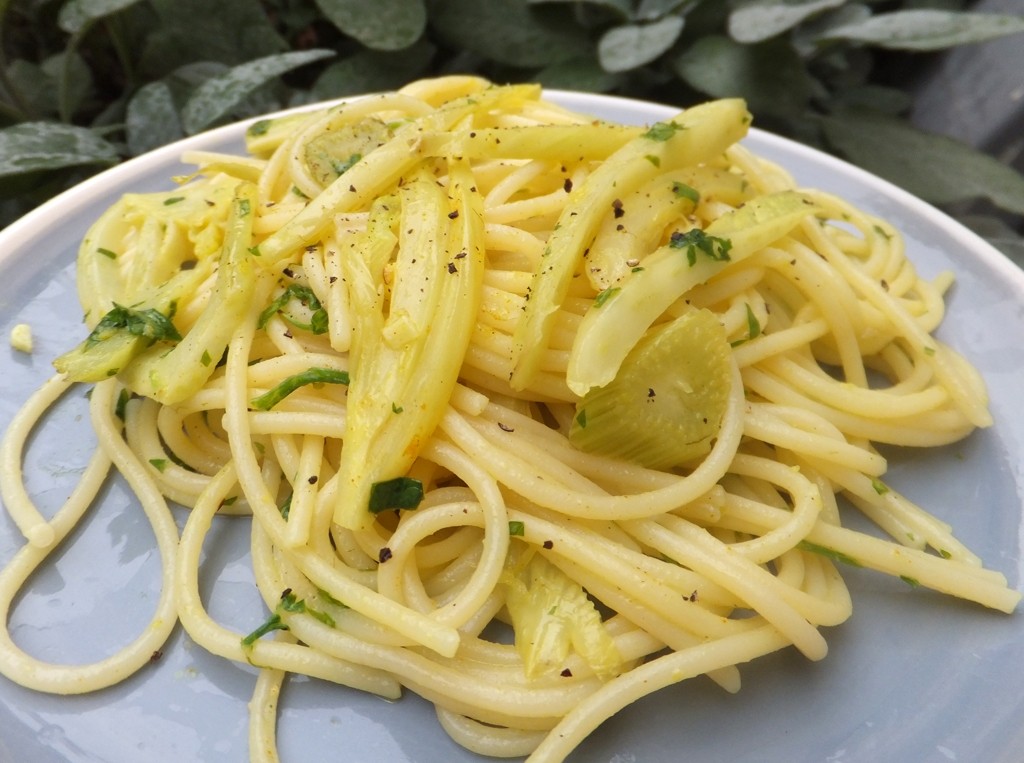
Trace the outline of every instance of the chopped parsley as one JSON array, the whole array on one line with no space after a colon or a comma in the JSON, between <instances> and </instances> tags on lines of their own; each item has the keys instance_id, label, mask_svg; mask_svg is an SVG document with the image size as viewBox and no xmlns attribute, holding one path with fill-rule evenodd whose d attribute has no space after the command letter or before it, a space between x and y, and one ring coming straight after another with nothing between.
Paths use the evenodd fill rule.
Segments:
<instances>
[{"instance_id":1,"label":"chopped parsley","mask_svg":"<svg viewBox=\"0 0 1024 763\"><path fill-rule=\"evenodd\" d=\"M509 520L509 536L518 537L524 536L525 532L525 524L521 521Z\"/></svg>"},{"instance_id":2,"label":"chopped parsley","mask_svg":"<svg viewBox=\"0 0 1024 763\"><path fill-rule=\"evenodd\" d=\"M598 308L605 304L608 300L621 290L620 287L610 287L603 290L596 295L593 303L595 308Z\"/></svg>"},{"instance_id":3,"label":"chopped parsley","mask_svg":"<svg viewBox=\"0 0 1024 763\"><path fill-rule=\"evenodd\" d=\"M715 261L730 261L729 253L733 243L727 239L707 235L702 229L694 228L684 233L677 231L671 234L669 246L674 249L681 249L685 250L688 263L691 267L696 264L697 254L700 253Z\"/></svg>"},{"instance_id":4,"label":"chopped parsley","mask_svg":"<svg viewBox=\"0 0 1024 763\"><path fill-rule=\"evenodd\" d=\"M313 367L287 378L264 394L250 400L251 407L258 410L269 410L293 392L305 385L329 383L348 385L350 380L348 372L319 367Z\"/></svg>"},{"instance_id":5,"label":"chopped parsley","mask_svg":"<svg viewBox=\"0 0 1024 763\"><path fill-rule=\"evenodd\" d=\"M674 181L672 185L672 190L676 197L685 198L696 204L700 201L700 194L698 190L686 184L679 181Z\"/></svg>"},{"instance_id":6,"label":"chopped parsley","mask_svg":"<svg viewBox=\"0 0 1024 763\"><path fill-rule=\"evenodd\" d=\"M85 347L88 348L108 338L117 332L122 330L132 335L153 340L178 340L182 338L168 317L154 308L137 310L119 305L115 303L114 307L102 318L86 339Z\"/></svg>"},{"instance_id":7,"label":"chopped parsley","mask_svg":"<svg viewBox=\"0 0 1024 763\"><path fill-rule=\"evenodd\" d=\"M856 567L862 567L861 563L856 559L842 552L806 540L802 540L796 545L801 550L819 554L828 558L835 562L839 562Z\"/></svg>"},{"instance_id":8,"label":"chopped parsley","mask_svg":"<svg viewBox=\"0 0 1024 763\"><path fill-rule=\"evenodd\" d=\"M667 141L679 130L684 129L682 126L674 122L658 122L651 126L642 136L643 137L654 141L661 142Z\"/></svg>"},{"instance_id":9,"label":"chopped parsley","mask_svg":"<svg viewBox=\"0 0 1024 763\"><path fill-rule=\"evenodd\" d=\"M422 482L418 479L407 477L399 477L394 479L373 483L370 493L368 510L374 514L393 509L414 509L418 507L423 498L424 490Z\"/></svg>"},{"instance_id":10,"label":"chopped parsley","mask_svg":"<svg viewBox=\"0 0 1024 763\"><path fill-rule=\"evenodd\" d=\"M308 308L312 313L309 324L300 324L290 317L286 317L289 323L299 328L307 329L316 334L326 333L328 329L328 314L317 297L309 287L299 284L291 284L261 312L258 320L257 327L263 329L272 316L283 311L293 299Z\"/></svg>"}]
</instances>

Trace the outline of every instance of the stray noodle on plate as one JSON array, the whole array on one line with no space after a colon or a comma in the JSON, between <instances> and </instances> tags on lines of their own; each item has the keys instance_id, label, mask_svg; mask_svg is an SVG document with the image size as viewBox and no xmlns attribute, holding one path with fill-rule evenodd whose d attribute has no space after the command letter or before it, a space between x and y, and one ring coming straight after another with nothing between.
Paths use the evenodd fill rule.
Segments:
<instances>
[{"instance_id":1,"label":"stray noodle on plate","mask_svg":"<svg viewBox=\"0 0 1024 763\"><path fill-rule=\"evenodd\" d=\"M898 231L836 197L796 186L786 173L740 146L751 119L742 100L714 100L643 128L597 121L547 102L535 85L496 86L473 76L418 81L398 91L255 122L246 131L248 157L192 151L183 158L197 169L167 193L126 194L93 224L81 245L76 272L90 336L54 362L58 373L29 399L8 429L0 454L4 504L28 540L0 576L3 621L19 588L84 514L113 468L127 479L152 523L163 561L162 593L150 627L122 651L93 665L49 665L31 656L0 631L0 671L28 688L61 694L93 691L120 681L145 665L179 620L192 639L213 653L260 668L250 712L251 759L276 760L276 706L283 678L294 671L396 699L404 686L435 704L440 725L461 745L486 755L561 761L606 717L658 688L704 673L728 692L739 690L739 664L791 645L814 661L827 654L821 630L851 616L851 600L836 563L856 564L1009 613L1021 598L934 518L885 483L886 461L874 445L941 446L991 424L983 381L960 355L934 338L951 275L924 282L906 258ZM90 413L100 443L73 495L50 521L42 517L22 484L21 464L28 436L66 389L91 383ZM269 613L253 613L252 632L236 633L210 618L198 593L202 544L216 514L251 515L251 562ZM859 510L883 530L875 536L843 527L839 505ZM180 539L168 502L192 509Z\"/></svg>"}]
</instances>

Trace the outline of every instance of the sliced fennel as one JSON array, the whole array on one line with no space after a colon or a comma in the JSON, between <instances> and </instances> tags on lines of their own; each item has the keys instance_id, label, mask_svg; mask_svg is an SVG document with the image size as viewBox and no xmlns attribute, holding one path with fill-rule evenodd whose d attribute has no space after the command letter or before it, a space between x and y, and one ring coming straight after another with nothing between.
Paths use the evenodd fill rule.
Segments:
<instances>
[{"instance_id":1,"label":"sliced fennel","mask_svg":"<svg viewBox=\"0 0 1024 763\"><path fill-rule=\"evenodd\" d=\"M71 381L94 382L116 375L157 340L178 340L177 332L185 329L176 323L175 333L145 329L138 324L137 318L162 316L168 321L179 321L182 309L193 299L200 285L214 272L223 242L225 224L239 180L222 174L196 180L169 192L124 195L94 223L84 237L77 256L77 288L92 332L83 342L54 361L54 367Z\"/></svg>"},{"instance_id":2,"label":"sliced fennel","mask_svg":"<svg viewBox=\"0 0 1024 763\"><path fill-rule=\"evenodd\" d=\"M401 177L413 170L424 158L421 148L422 134L448 129L469 117L484 115L490 110L539 98L540 88L534 85L511 85L502 87L492 87L446 104L436 110L416 119L399 125L390 139L364 156L328 186L286 224L260 243L259 249L264 265L270 267L294 255L301 248L317 239L335 213L354 209L362 205L370 205L374 199L395 185Z\"/></svg>"},{"instance_id":3,"label":"sliced fennel","mask_svg":"<svg viewBox=\"0 0 1024 763\"><path fill-rule=\"evenodd\" d=\"M178 343L171 347L155 345L145 350L121 372L120 378L130 390L165 404L180 402L198 390L212 374L224 353L233 332L246 313L255 291L256 275L251 253L253 220L255 213L256 188L253 184L242 183L238 186L230 215L227 221L224 241L212 294L196 322Z\"/></svg>"},{"instance_id":4,"label":"sliced fennel","mask_svg":"<svg viewBox=\"0 0 1024 763\"><path fill-rule=\"evenodd\" d=\"M704 229L673 235L669 242L644 259L641 267L632 272L611 290L601 293L584 316L571 349L567 371L567 383L571 390L582 397L593 388L606 385L614 378L625 356L669 306L689 290L720 272L731 262L742 260L786 235L802 220L818 209L802 195L792 190L755 198L712 222Z\"/></svg>"},{"instance_id":5,"label":"sliced fennel","mask_svg":"<svg viewBox=\"0 0 1024 763\"><path fill-rule=\"evenodd\" d=\"M626 144L600 165L572 195L548 241L531 283L525 312L515 331L513 348L515 367L510 381L514 389L526 389L537 372L551 332L554 318L567 293L575 273L581 268L586 252L604 218L614 213L616 201L657 175L670 170L712 160L745 135L750 124L750 116L743 101L738 99L724 99L699 105L686 110L670 121L659 123ZM603 268L599 260L588 262L586 269Z\"/></svg>"},{"instance_id":6,"label":"sliced fennel","mask_svg":"<svg viewBox=\"0 0 1024 763\"><path fill-rule=\"evenodd\" d=\"M385 123L375 118L366 118L354 123L342 125L336 129L327 131L313 138L305 145L303 155L306 166L313 178L322 186L326 186L333 182L367 154L389 140L392 135Z\"/></svg>"},{"instance_id":7,"label":"sliced fennel","mask_svg":"<svg viewBox=\"0 0 1024 763\"><path fill-rule=\"evenodd\" d=\"M580 585L542 556L531 551L527 551L515 557L502 573L501 582L506 594L506 607L511 617L515 638L515 646L523 662L527 679L539 678L563 670L571 649L584 659L598 677L609 678L621 669L622 659L595 606Z\"/></svg>"},{"instance_id":8,"label":"sliced fennel","mask_svg":"<svg viewBox=\"0 0 1024 763\"><path fill-rule=\"evenodd\" d=\"M411 177L400 189L398 198L387 198L374 204L367 232L343 260L355 316L350 362L351 380L348 394L346 428L338 474L338 492L333 521L344 527L361 530L372 524L371 501L375 486L404 476L439 421L456 382L468 346L480 298L484 264L482 202L467 164L459 161L450 161L448 195L427 169ZM383 272L396 246L395 281L388 315L384 314Z\"/></svg>"},{"instance_id":9,"label":"sliced fennel","mask_svg":"<svg viewBox=\"0 0 1024 763\"><path fill-rule=\"evenodd\" d=\"M649 331L625 358L615 378L605 386L591 389L579 404L569 434L570 441L581 450L624 459L655 469L668 469L705 456L719 431L729 398L731 382L730 349L725 330L715 315L709 311L693 309L670 322Z\"/></svg>"}]
</instances>

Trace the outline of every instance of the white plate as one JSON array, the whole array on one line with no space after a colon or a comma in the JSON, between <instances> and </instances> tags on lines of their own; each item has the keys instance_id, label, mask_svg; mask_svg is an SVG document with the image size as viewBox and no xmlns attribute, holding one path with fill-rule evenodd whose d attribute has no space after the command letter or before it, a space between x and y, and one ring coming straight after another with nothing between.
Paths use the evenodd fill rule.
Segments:
<instances>
[{"instance_id":1,"label":"white plate","mask_svg":"<svg viewBox=\"0 0 1024 763\"><path fill-rule=\"evenodd\" d=\"M651 696L608 721L572 758L581 761L941 761L1018 761L1024 746L1024 615L1006 616L932 594L864 570L844 569L854 596L854 618L826 631L831 654L813 664L788 649L743 668L744 689L731 696L701 678ZM982 370L990 389L996 425L954 446L927 452L893 453L890 482L957 527L959 537L1019 587L1022 580L1024 451L1020 385L1024 369L1024 275L983 241L927 205L873 176L806 147L755 130L748 145L788 168L802 184L833 191L887 217L907 235L909 254L926 276L948 268L958 274L941 334ZM91 695L59 698L28 691L0 677L0 762L240 761L247 758L246 705L254 679L253 670L211 657L177 629L159 661L115 688ZM0 425L3 429L25 397L51 373L50 360L84 334L74 286L73 262L79 239L90 222L123 192L168 189L170 177L186 170L176 160L183 149L241 150L244 125L232 125L165 147L92 178L0 232L0 359ZM115 484L84 527L16 603L10 629L34 653L55 661L96 660L143 628L155 602L157 563L148 526L121 485ZM288 684L278 731L283 760L408 761L480 761L451 743L438 727L430 706L410 694L396 704L316 681L297 679ZM55 424L34 439L26 467L36 499L49 510L60 503L88 456L92 442L80 392L72 392ZM245 632L257 623L237 611L260 612L247 565L246 520L224 519L208 543L209 570L220 570L211 598L214 614ZM672 110L635 101L570 93L550 93L570 108L623 122L642 123L666 117ZM6 347L6 335L19 321L32 324L37 348L30 357ZM0 563L6 562L23 540L5 513L0 519Z\"/></svg>"}]
</instances>

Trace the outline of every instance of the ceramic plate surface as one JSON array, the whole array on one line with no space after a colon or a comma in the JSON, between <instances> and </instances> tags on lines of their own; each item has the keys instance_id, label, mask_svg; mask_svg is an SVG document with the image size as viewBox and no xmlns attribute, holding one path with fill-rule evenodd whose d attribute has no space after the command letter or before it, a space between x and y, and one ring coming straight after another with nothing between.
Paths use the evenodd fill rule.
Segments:
<instances>
[{"instance_id":1,"label":"ceramic plate surface","mask_svg":"<svg viewBox=\"0 0 1024 763\"><path fill-rule=\"evenodd\" d=\"M1007 616L919 590L869 571L843 568L854 598L854 616L842 626L824 629L831 653L813 664L790 649L743 667L743 690L730 696L705 679L689 681L647 698L608 721L574 755L572 760L615 763L801 761L1019 761L1024 745L1024 614ZM890 219L906 236L909 255L926 277L951 269L957 278L939 334L980 368L988 384L996 425L955 445L924 452L891 451L890 483L955 526L959 538L1020 588L1024 554L1024 408L1020 402L1024 363L1024 275L994 249L931 207L871 175L793 142L756 131L746 141L753 150L785 166L800 184L830 190ZM208 655L177 628L159 660L115 688L84 696L55 697L25 690L0 676L0 761L119 763L180 761L235 762L247 759L247 702L256 676L253 670ZM50 361L85 335L74 283L74 258L80 238L90 223L124 191L168 190L172 176L188 171L177 161L182 149L241 150L244 125L231 125L166 147L95 176L0 232L0 428L5 429L18 405L52 372ZM155 604L159 562L147 522L122 484L114 480L95 510L16 602L9 624L16 641L34 654L58 663L100 659L143 629ZM431 706L410 694L394 703L317 681L298 678L288 682L278 729L283 761L482 761L451 743L438 726ZM67 494L94 447L82 391L75 390L62 402L51 423L33 438L25 465L31 491L43 510L51 513ZM248 565L248 520L221 518L207 542L205 595L214 616L246 633L261 610ZM547 95L578 111L627 123L645 123L670 116L673 110L636 101L569 93ZM6 339L13 325L29 322L37 344L31 356L10 349ZM5 512L0 517L0 563L6 563L23 541Z\"/></svg>"}]
</instances>

